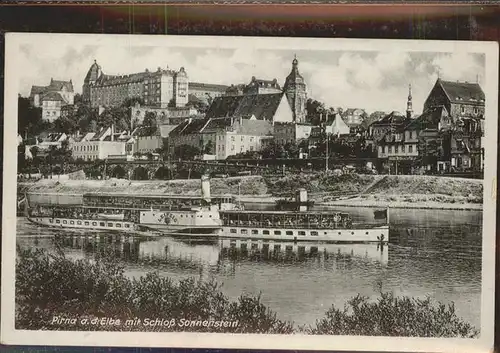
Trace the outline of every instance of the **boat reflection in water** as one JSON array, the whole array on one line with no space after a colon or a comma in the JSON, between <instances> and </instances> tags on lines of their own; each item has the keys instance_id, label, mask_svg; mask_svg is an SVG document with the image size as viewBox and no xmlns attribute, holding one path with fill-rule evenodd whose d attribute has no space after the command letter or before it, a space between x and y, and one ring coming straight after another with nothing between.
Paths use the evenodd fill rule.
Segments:
<instances>
[{"instance_id":1,"label":"boat reflection in water","mask_svg":"<svg viewBox=\"0 0 500 353\"><path fill-rule=\"evenodd\" d=\"M388 246L373 244L339 244L317 243L298 243L274 241L230 239L221 239L220 244L221 254L220 259L236 261L252 260L263 263L268 262L276 262L297 263L306 262L315 259L326 262L331 261L337 261L376 262L387 265L388 261L389 251Z\"/></svg>"},{"instance_id":2,"label":"boat reflection in water","mask_svg":"<svg viewBox=\"0 0 500 353\"><path fill-rule=\"evenodd\" d=\"M55 245L61 247L70 252L80 251L87 256L92 255L103 258L114 259L130 264L146 266L175 268L177 270L211 268L216 272L220 265L224 263L254 260L262 264L269 263L304 263L315 259L326 262L331 261L352 261L369 263L374 262L387 265L390 247L376 244L347 244L297 243L273 241L234 239L224 239L203 243L197 241L192 243L190 239L180 240L168 237L149 239L139 237L106 235L94 236L75 235L55 238Z\"/></svg>"},{"instance_id":3,"label":"boat reflection in water","mask_svg":"<svg viewBox=\"0 0 500 353\"><path fill-rule=\"evenodd\" d=\"M195 246L166 237L156 238L153 240L141 237L105 235L97 236L82 236L78 235L74 236L67 235L64 237L59 237L55 239L55 245L64 248L83 252L86 256L93 255L96 257L105 257L108 259L114 258L127 264L133 264L142 266L169 267L175 268L180 270L189 269L194 269L217 264L219 252L217 248L212 245L204 245L199 243Z\"/></svg>"}]
</instances>

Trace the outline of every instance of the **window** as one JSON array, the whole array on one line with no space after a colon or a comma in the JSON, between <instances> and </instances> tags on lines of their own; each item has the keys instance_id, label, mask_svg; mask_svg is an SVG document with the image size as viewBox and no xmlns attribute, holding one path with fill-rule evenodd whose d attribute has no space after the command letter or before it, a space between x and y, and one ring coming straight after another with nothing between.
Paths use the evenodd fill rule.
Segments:
<instances>
[{"instance_id":1,"label":"window","mask_svg":"<svg viewBox=\"0 0 500 353\"><path fill-rule=\"evenodd\" d=\"M60 222L60 220L56 220L56 223L59 224Z\"/></svg>"},{"instance_id":2,"label":"window","mask_svg":"<svg viewBox=\"0 0 500 353\"><path fill-rule=\"evenodd\" d=\"M274 233L276 235L281 235L281 231L277 230L275 230Z\"/></svg>"},{"instance_id":3,"label":"window","mask_svg":"<svg viewBox=\"0 0 500 353\"><path fill-rule=\"evenodd\" d=\"M97 226L97 222L92 222L93 227L94 226Z\"/></svg>"},{"instance_id":4,"label":"window","mask_svg":"<svg viewBox=\"0 0 500 353\"><path fill-rule=\"evenodd\" d=\"M395 148L395 153L398 153L399 151L399 146L398 145L394 146Z\"/></svg>"},{"instance_id":5,"label":"window","mask_svg":"<svg viewBox=\"0 0 500 353\"><path fill-rule=\"evenodd\" d=\"M100 226L104 227L105 226L105 222L100 222Z\"/></svg>"},{"instance_id":6,"label":"window","mask_svg":"<svg viewBox=\"0 0 500 353\"><path fill-rule=\"evenodd\" d=\"M87 221L85 222L84 223L85 226L89 226L89 222Z\"/></svg>"},{"instance_id":7,"label":"window","mask_svg":"<svg viewBox=\"0 0 500 353\"><path fill-rule=\"evenodd\" d=\"M293 235L293 231L286 231L286 235Z\"/></svg>"},{"instance_id":8,"label":"window","mask_svg":"<svg viewBox=\"0 0 500 353\"><path fill-rule=\"evenodd\" d=\"M318 232L316 231L311 231L311 236L318 236Z\"/></svg>"},{"instance_id":9,"label":"window","mask_svg":"<svg viewBox=\"0 0 500 353\"><path fill-rule=\"evenodd\" d=\"M269 231L267 230L263 230L263 235L269 235Z\"/></svg>"},{"instance_id":10,"label":"window","mask_svg":"<svg viewBox=\"0 0 500 353\"><path fill-rule=\"evenodd\" d=\"M408 152L411 153L413 152L413 145L409 145L408 148Z\"/></svg>"},{"instance_id":11,"label":"window","mask_svg":"<svg viewBox=\"0 0 500 353\"><path fill-rule=\"evenodd\" d=\"M119 222L118 224L117 222L116 227L121 228L122 226Z\"/></svg>"},{"instance_id":12,"label":"window","mask_svg":"<svg viewBox=\"0 0 500 353\"><path fill-rule=\"evenodd\" d=\"M70 224L73 225L74 225L74 221L70 221Z\"/></svg>"},{"instance_id":13,"label":"window","mask_svg":"<svg viewBox=\"0 0 500 353\"><path fill-rule=\"evenodd\" d=\"M108 223L107 226L109 227L113 227L113 224L112 223Z\"/></svg>"},{"instance_id":14,"label":"window","mask_svg":"<svg viewBox=\"0 0 500 353\"><path fill-rule=\"evenodd\" d=\"M258 235L259 234L258 230L252 230L252 235Z\"/></svg>"},{"instance_id":15,"label":"window","mask_svg":"<svg viewBox=\"0 0 500 353\"><path fill-rule=\"evenodd\" d=\"M462 105L461 108L461 113L464 114L465 112L465 106Z\"/></svg>"},{"instance_id":16,"label":"window","mask_svg":"<svg viewBox=\"0 0 500 353\"><path fill-rule=\"evenodd\" d=\"M478 108L476 107L475 106L473 110L474 114L478 114Z\"/></svg>"},{"instance_id":17,"label":"window","mask_svg":"<svg viewBox=\"0 0 500 353\"><path fill-rule=\"evenodd\" d=\"M401 152L404 153L405 153L405 145L402 145L401 148Z\"/></svg>"},{"instance_id":18,"label":"window","mask_svg":"<svg viewBox=\"0 0 500 353\"><path fill-rule=\"evenodd\" d=\"M53 219L50 219L49 222L52 223L53 223Z\"/></svg>"},{"instance_id":19,"label":"window","mask_svg":"<svg viewBox=\"0 0 500 353\"><path fill-rule=\"evenodd\" d=\"M237 233L237 230L235 229L230 229L230 233Z\"/></svg>"},{"instance_id":20,"label":"window","mask_svg":"<svg viewBox=\"0 0 500 353\"><path fill-rule=\"evenodd\" d=\"M241 229L241 234L247 234L247 232L248 234L247 229Z\"/></svg>"},{"instance_id":21,"label":"window","mask_svg":"<svg viewBox=\"0 0 500 353\"><path fill-rule=\"evenodd\" d=\"M65 220L63 220L63 224L67 224L67 221Z\"/></svg>"},{"instance_id":22,"label":"window","mask_svg":"<svg viewBox=\"0 0 500 353\"><path fill-rule=\"evenodd\" d=\"M304 235L306 235L305 231L298 231L298 235L306 236Z\"/></svg>"},{"instance_id":23,"label":"window","mask_svg":"<svg viewBox=\"0 0 500 353\"><path fill-rule=\"evenodd\" d=\"M130 224L125 224L125 228L130 228Z\"/></svg>"}]
</instances>

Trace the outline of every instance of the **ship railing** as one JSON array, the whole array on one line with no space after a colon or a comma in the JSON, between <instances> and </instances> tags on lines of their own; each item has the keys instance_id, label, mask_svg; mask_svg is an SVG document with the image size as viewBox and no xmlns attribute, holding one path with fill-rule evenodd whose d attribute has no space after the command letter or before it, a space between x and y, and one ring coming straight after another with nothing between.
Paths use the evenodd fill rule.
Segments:
<instances>
[{"instance_id":1,"label":"ship railing","mask_svg":"<svg viewBox=\"0 0 500 353\"><path fill-rule=\"evenodd\" d=\"M223 220L223 225L230 227L242 227L269 228L273 228L282 229L286 228L301 229L351 229L370 228L374 228L379 227L385 225L380 223L336 223L295 223L291 222L277 223L260 222L254 221L255 222L237 221L230 222L232 221Z\"/></svg>"}]
</instances>

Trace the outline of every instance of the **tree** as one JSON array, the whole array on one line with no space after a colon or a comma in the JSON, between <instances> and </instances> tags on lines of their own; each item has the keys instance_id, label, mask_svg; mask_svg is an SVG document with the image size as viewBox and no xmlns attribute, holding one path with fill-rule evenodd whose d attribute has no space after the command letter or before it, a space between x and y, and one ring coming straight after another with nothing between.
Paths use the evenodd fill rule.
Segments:
<instances>
[{"instance_id":1,"label":"tree","mask_svg":"<svg viewBox=\"0 0 500 353\"><path fill-rule=\"evenodd\" d=\"M437 162L440 156L441 152L441 140L439 136L434 134L430 135L425 133L420 133L417 146L418 152L418 157L415 162L416 162L417 166L424 167L426 171L430 165L430 170L434 171L437 167Z\"/></svg>"},{"instance_id":2,"label":"tree","mask_svg":"<svg viewBox=\"0 0 500 353\"><path fill-rule=\"evenodd\" d=\"M144 136L152 136L156 134L158 130L158 126L156 116L157 115L153 112L147 111L144 117L144 119L142 125L142 131Z\"/></svg>"},{"instance_id":3,"label":"tree","mask_svg":"<svg viewBox=\"0 0 500 353\"><path fill-rule=\"evenodd\" d=\"M181 146L177 146L174 150L174 157L183 160L193 160L195 156L199 156L201 153L200 149L196 147L189 145L179 145Z\"/></svg>"},{"instance_id":4,"label":"tree","mask_svg":"<svg viewBox=\"0 0 500 353\"><path fill-rule=\"evenodd\" d=\"M20 96L18 98L18 133L22 135L24 139L25 138L32 137L37 135L41 132L51 127L49 123L44 122L42 118L42 112L41 108L33 107L31 105L29 98L25 98Z\"/></svg>"},{"instance_id":5,"label":"tree","mask_svg":"<svg viewBox=\"0 0 500 353\"><path fill-rule=\"evenodd\" d=\"M214 146L212 140L209 140L205 145L203 149L203 153L206 154L210 154L208 155L214 154Z\"/></svg>"}]
</instances>

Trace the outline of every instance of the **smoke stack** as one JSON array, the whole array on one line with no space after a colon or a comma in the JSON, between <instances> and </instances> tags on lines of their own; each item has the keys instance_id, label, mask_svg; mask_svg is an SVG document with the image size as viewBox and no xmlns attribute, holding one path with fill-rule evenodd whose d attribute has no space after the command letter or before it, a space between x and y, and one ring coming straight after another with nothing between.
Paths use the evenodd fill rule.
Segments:
<instances>
[{"instance_id":1,"label":"smoke stack","mask_svg":"<svg viewBox=\"0 0 500 353\"><path fill-rule=\"evenodd\" d=\"M210 202L211 200L210 189L210 180L209 176L205 175L204 174L201 178L201 189L202 199L207 202Z\"/></svg>"}]
</instances>

